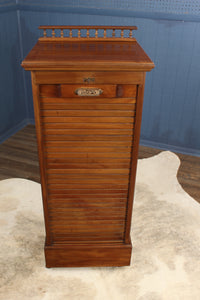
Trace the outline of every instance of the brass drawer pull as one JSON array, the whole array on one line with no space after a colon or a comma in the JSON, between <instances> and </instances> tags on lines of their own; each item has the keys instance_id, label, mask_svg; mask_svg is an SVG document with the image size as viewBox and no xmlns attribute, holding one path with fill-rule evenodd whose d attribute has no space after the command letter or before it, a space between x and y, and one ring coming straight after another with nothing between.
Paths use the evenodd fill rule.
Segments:
<instances>
[{"instance_id":1,"label":"brass drawer pull","mask_svg":"<svg viewBox=\"0 0 200 300\"><path fill-rule=\"evenodd\" d=\"M98 96L102 94L103 92L103 90L99 88L79 88L75 90L75 94L77 94L79 96Z\"/></svg>"}]
</instances>

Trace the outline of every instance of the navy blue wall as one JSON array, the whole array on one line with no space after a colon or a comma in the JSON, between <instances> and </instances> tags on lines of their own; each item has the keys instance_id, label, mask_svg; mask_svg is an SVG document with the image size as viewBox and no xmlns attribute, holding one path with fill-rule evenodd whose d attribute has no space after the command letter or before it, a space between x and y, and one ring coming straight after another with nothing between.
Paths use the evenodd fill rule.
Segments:
<instances>
[{"instance_id":1,"label":"navy blue wall","mask_svg":"<svg viewBox=\"0 0 200 300\"><path fill-rule=\"evenodd\" d=\"M0 4L0 73L0 141L6 138L15 131L22 127L26 124L27 111L26 106L26 101L24 93L24 84L22 71L20 66L21 56L20 45L19 41L18 20L17 12L15 8L15 1L2 1Z\"/></svg>"},{"instance_id":2,"label":"navy blue wall","mask_svg":"<svg viewBox=\"0 0 200 300\"><path fill-rule=\"evenodd\" d=\"M138 25L138 30L135 35L137 39L155 63L156 67L151 73L147 73L141 136L142 144L185 153L200 155L200 40L200 2L194 0L192 5L183 0L176 1L172 4L164 0L159 2L155 1L140 0L130 1L108 1L102 0L100 4L93 0L81 1L72 0L67 2L63 0L57 1L36 0L32 3L22 0L17 3L21 37L21 53L24 58L38 39L39 35L38 26L51 24L88 25ZM33 121L33 113L30 78L30 74L21 70L21 74L25 74L24 100L27 95L27 111L26 118Z\"/></svg>"}]
</instances>

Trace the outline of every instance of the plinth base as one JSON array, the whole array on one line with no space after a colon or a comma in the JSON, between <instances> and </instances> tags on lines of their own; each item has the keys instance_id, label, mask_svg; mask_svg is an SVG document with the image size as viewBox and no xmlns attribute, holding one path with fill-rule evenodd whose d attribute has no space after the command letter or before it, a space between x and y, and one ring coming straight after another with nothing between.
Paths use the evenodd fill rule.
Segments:
<instances>
[{"instance_id":1,"label":"plinth base","mask_svg":"<svg viewBox=\"0 0 200 300\"><path fill-rule=\"evenodd\" d=\"M56 267L101 267L122 266L126 266L130 265L132 247L131 243L129 244L117 244L111 244L56 244L49 246L45 245L45 252L46 266L47 268Z\"/></svg>"}]
</instances>

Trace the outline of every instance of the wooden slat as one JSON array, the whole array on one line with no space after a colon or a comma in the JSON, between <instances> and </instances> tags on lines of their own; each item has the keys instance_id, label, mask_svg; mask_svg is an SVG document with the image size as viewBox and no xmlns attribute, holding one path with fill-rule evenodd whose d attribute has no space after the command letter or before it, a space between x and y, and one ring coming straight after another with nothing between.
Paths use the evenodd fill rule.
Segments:
<instances>
[{"instance_id":1,"label":"wooden slat","mask_svg":"<svg viewBox=\"0 0 200 300\"><path fill-rule=\"evenodd\" d=\"M52 141L63 141L61 140L68 141L132 141L133 137L132 135L94 135L96 134L90 135L55 135L57 134L51 135L44 134L43 136L45 140Z\"/></svg>"},{"instance_id":2,"label":"wooden slat","mask_svg":"<svg viewBox=\"0 0 200 300\"><path fill-rule=\"evenodd\" d=\"M67 122L72 123L82 123L80 122L87 123L91 123L89 122L96 123L100 123L98 122L105 123L133 123L134 119L133 117L105 117L101 116L103 117L43 117L41 121L44 122L63 123Z\"/></svg>"},{"instance_id":3,"label":"wooden slat","mask_svg":"<svg viewBox=\"0 0 200 300\"><path fill-rule=\"evenodd\" d=\"M102 182L96 183L87 183L83 182L85 183L58 183L48 184L48 188L51 189L57 189L61 190L70 189L112 189L127 190L128 188L128 183L124 184L125 183L109 183L111 182L105 183L100 183Z\"/></svg>"},{"instance_id":4,"label":"wooden slat","mask_svg":"<svg viewBox=\"0 0 200 300\"><path fill-rule=\"evenodd\" d=\"M78 200L74 201L74 199L60 199L50 200L49 203L49 209L55 210L53 209L58 208L58 209L65 208L76 208L76 207L85 209L86 202L89 206L96 208L103 207L106 209L109 208L117 207L116 208L120 209L126 205L127 199L123 200L111 199L107 198L104 200L105 199L100 199L97 202L95 198L91 199L84 198L86 199Z\"/></svg>"},{"instance_id":5,"label":"wooden slat","mask_svg":"<svg viewBox=\"0 0 200 300\"><path fill-rule=\"evenodd\" d=\"M60 103L55 101L55 103L49 103L47 102L41 103L41 108L44 110L104 110L128 110L135 111L136 106L135 103L131 104L113 104L115 103L109 104L102 104L92 103L86 104L82 102L77 103L73 103L73 99L71 102L72 103Z\"/></svg>"},{"instance_id":6,"label":"wooden slat","mask_svg":"<svg viewBox=\"0 0 200 300\"><path fill-rule=\"evenodd\" d=\"M111 217L111 219L116 216L120 216L124 215L125 209L126 208L124 204L123 208L113 207L109 209L105 209L104 206L98 207L96 207L89 205L85 208L81 207L61 208L59 208L49 209L50 216L58 215L61 216L66 217L67 214L68 218L73 220L74 218L73 214L76 214L77 218L86 219L86 220L93 219L95 220L95 213L101 219L103 219L105 215L105 219Z\"/></svg>"},{"instance_id":7,"label":"wooden slat","mask_svg":"<svg viewBox=\"0 0 200 300\"><path fill-rule=\"evenodd\" d=\"M130 159L122 158L55 158L51 159L47 159L47 163L52 164L60 164L77 163L81 163L79 164L86 163L92 164L95 163L128 163L126 164L130 163Z\"/></svg>"},{"instance_id":8,"label":"wooden slat","mask_svg":"<svg viewBox=\"0 0 200 300\"><path fill-rule=\"evenodd\" d=\"M87 180L99 180L103 182L105 179L105 181L112 180L129 180L129 175L117 174L96 174L48 174L47 178L49 183L52 180L58 180L56 179L65 180L70 180L68 179L75 180L80 180L78 181Z\"/></svg>"},{"instance_id":9,"label":"wooden slat","mask_svg":"<svg viewBox=\"0 0 200 300\"><path fill-rule=\"evenodd\" d=\"M107 105L124 105L134 105L135 107L136 99L135 97L125 98L107 98L95 97L95 99L90 97L68 98L60 98L56 97L50 98L46 97L46 98L41 97L40 100L40 101L42 105L41 107L43 107L43 105L67 105L65 104L73 105L73 106L78 104L83 105L91 105L91 107L94 105L102 105L100 106Z\"/></svg>"},{"instance_id":10,"label":"wooden slat","mask_svg":"<svg viewBox=\"0 0 200 300\"><path fill-rule=\"evenodd\" d=\"M135 114L135 112L130 110L41 110L41 116L48 117L133 117Z\"/></svg>"},{"instance_id":11,"label":"wooden slat","mask_svg":"<svg viewBox=\"0 0 200 300\"><path fill-rule=\"evenodd\" d=\"M81 184L95 183L102 184L108 184L106 183L113 184L128 184L129 179L125 179L119 178L120 179L112 178L111 179L105 178L89 178L85 177L87 178L48 178L48 183L50 184L54 183L54 184L58 183L59 184L68 184L72 183Z\"/></svg>"},{"instance_id":12,"label":"wooden slat","mask_svg":"<svg viewBox=\"0 0 200 300\"><path fill-rule=\"evenodd\" d=\"M115 162L109 162L91 163L81 163L77 162L67 163L50 163L48 160L46 164L48 168L55 169L61 169L59 168L68 169L73 169L71 168L78 169L82 169L80 168L89 169L94 169L92 168L99 169L103 169L101 168L109 169L130 168L130 162L121 162L123 163Z\"/></svg>"},{"instance_id":13,"label":"wooden slat","mask_svg":"<svg viewBox=\"0 0 200 300\"><path fill-rule=\"evenodd\" d=\"M95 153L93 152L99 153L103 153L107 152L111 153L114 151L115 153L119 152L118 153L124 152L129 153L131 152L131 147L94 147L58 147L60 148L51 146L47 147L46 146L46 151L50 153L51 152L67 152L71 153L76 152L76 153L78 152L83 153L81 152L91 153Z\"/></svg>"},{"instance_id":14,"label":"wooden slat","mask_svg":"<svg viewBox=\"0 0 200 300\"><path fill-rule=\"evenodd\" d=\"M102 213L102 216L98 214L95 210L90 212L90 214L84 214L84 210L82 211L70 211L63 213L54 213L50 215L50 219L52 222L56 219L57 225L58 228L59 224L63 224L65 228L63 229L66 231L70 230L72 226L78 230L83 230L83 228L87 229L87 231L92 231L99 232L93 228L93 225L97 225L108 223L112 225L124 224L124 217L125 219L124 213L113 215L106 215ZM103 230L107 231L106 229Z\"/></svg>"},{"instance_id":15,"label":"wooden slat","mask_svg":"<svg viewBox=\"0 0 200 300\"><path fill-rule=\"evenodd\" d=\"M43 123L44 128L47 129L133 129L134 125L133 123L72 123Z\"/></svg>"},{"instance_id":16,"label":"wooden slat","mask_svg":"<svg viewBox=\"0 0 200 300\"><path fill-rule=\"evenodd\" d=\"M122 221L121 222L117 222L109 220L105 221L101 221L91 224L83 226L85 224L72 224L68 226L62 226L62 222L56 226L54 226L54 221L56 225L56 221L51 220L51 230L54 235L55 233L55 239L53 238L54 242L61 234L65 235L65 241L80 241L82 240L86 242L88 239L88 241L112 239L122 236L124 232L124 225ZM60 242L60 238L59 237L58 242ZM64 220L63 223L65 224ZM96 226L93 225L95 224Z\"/></svg>"},{"instance_id":17,"label":"wooden slat","mask_svg":"<svg viewBox=\"0 0 200 300\"><path fill-rule=\"evenodd\" d=\"M52 141L47 140L46 139L45 144L47 147L101 147L131 147L132 145L133 144L129 141Z\"/></svg>"},{"instance_id":18,"label":"wooden slat","mask_svg":"<svg viewBox=\"0 0 200 300\"><path fill-rule=\"evenodd\" d=\"M59 229L60 233L63 232L80 231L91 232L95 232L97 233L103 231L108 232L110 227L110 231L111 230L117 231L113 228L120 226L120 231L118 227L119 232L123 231L124 223L124 212L121 217L119 216L114 216L108 217L104 219L99 217L99 219L94 220L94 216L89 219L89 215L85 215L85 219L79 218L78 217L75 213L73 218L69 220L64 216L60 215L57 214L50 217L51 221L51 227L54 231ZM104 224L104 228L99 228L101 227L97 225L102 225ZM99 227L95 229L94 223L95 224ZM107 229L105 226L108 226ZM64 226L61 225L63 224ZM77 221L76 220L77 217Z\"/></svg>"},{"instance_id":19,"label":"wooden slat","mask_svg":"<svg viewBox=\"0 0 200 300\"><path fill-rule=\"evenodd\" d=\"M83 243L87 242L91 244L98 242L99 245L104 244L108 242L110 243L114 243L114 245L118 245L119 242L123 243L123 232L118 230L117 231L118 227L115 231L110 233L106 232L101 234L96 235L95 233L86 234L74 233L63 234L55 231L52 232L52 236L54 243L65 244L67 240L73 242L73 244L83 242ZM70 260L70 264L64 266L74 266L80 266L80 264L72 264L72 259L76 259L74 257L74 250L73 253L67 254L67 258ZM95 255L95 260L97 256L99 261L100 251L101 253L101 246L94 255ZM97 266L97 264L94 259L93 265L92 263L84 265L86 266ZM77 251L77 256L75 257L80 257L80 253L85 253L84 249L81 251L83 252ZM116 263L110 264L108 263L103 266L116 266ZM86 260L91 257L87 252L85 261ZM120 248L120 259L118 260L121 260L121 255L122 250ZM59 266L63 266L63 262L62 265L52 265L57 267ZM106 252L105 257L108 257L108 252ZM55 257L58 257L58 254L56 252ZM62 257L66 252L65 250L62 255ZM102 263L98 265L102 267ZM51 249L50 251L50 255L52 253ZM128 263L124 264L120 265L127 265ZM120 263L117 263L118 266ZM109 260L110 262L110 257Z\"/></svg>"},{"instance_id":20,"label":"wooden slat","mask_svg":"<svg viewBox=\"0 0 200 300\"><path fill-rule=\"evenodd\" d=\"M51 194L49 190L48 197L49 200L53 199L52 200L53 202L58 201L64 201L64 199L70 199L76 201L84 201L82 200L91 201L95 198L95 201L114 201L118 201L121 199L126 199L127 202L127 195L113 194L106 194L108 195L102 194L94 194L96 195L90 194L68 194L70 195L64 194Z\"/></svg>"},{"instance_id":21,"label":"wooden slat","mask_svg":"<svg viewBox=\"0 0 200 300\"><path fill-rule=\"evenodd\" d=\"M64 169L47 169L47 174L81 174L129 174L129 169L67 169L67 171Z\"/></svg>"},{"instance_id":22,"label":"wooden slat","mask_svg":"<svg viewBox=\"0 0 200 300\"><path fill-rule=\"evenodd\" d=\"M111 194L109 195L118 194L122 196L127 196L127 190L121 189L85 189L54 189L49 188L49 193L53 195L58 194L63 195L68 194L66 195L71 195L82 194L80 195L87 194L94 195L99 194L104 195Z\"/></svg>"},{"instance_id":23,"label":"wooden slat","mask_svg":"<svg viewBox=\"0 0 200 300\"><path fill-rule=\"evenodd\" d=\"M56 149L55 152L51 152L49 153L48 151L44 152L46 158L130 158L131 156L131 152L118 152L112 153L108 152L102 153L96 152L98 153L93 152L89 153L85 152L76 152L78 153L70 152L56 152Z\"/></svg>"},{"instance_id":24,"label":"wooden slat","mask_svg":"<svg viewBox=\"0 0 200 300\"><path fill-rule=\"evenodd\" d=\"M132 129L44 129L44 134L51 135L49 134L56 135L68 135L66 134L73 135L78 135L82 134L83 135L99 135L97 134L104 135L132 135Z\"/></svg>"}]
</instances>

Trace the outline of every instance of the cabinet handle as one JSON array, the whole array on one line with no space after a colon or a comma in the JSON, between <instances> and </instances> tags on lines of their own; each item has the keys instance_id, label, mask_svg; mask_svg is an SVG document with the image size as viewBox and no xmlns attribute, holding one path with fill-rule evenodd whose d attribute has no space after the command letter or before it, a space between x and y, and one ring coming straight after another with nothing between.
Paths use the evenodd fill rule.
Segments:
<instances>
[{"instance_id":1,"label":"cabinet handle","mask_svg":"<svg viewBox=\"0 0 200 300\"><path fill-rule=\"evenodd\" d=\"M75 90L75 94L79 96L98 96L102 94L103 92L103 90L99 88L90 88L86 87L88 88L79 88Z\"/></svg>"}]
</instances>

